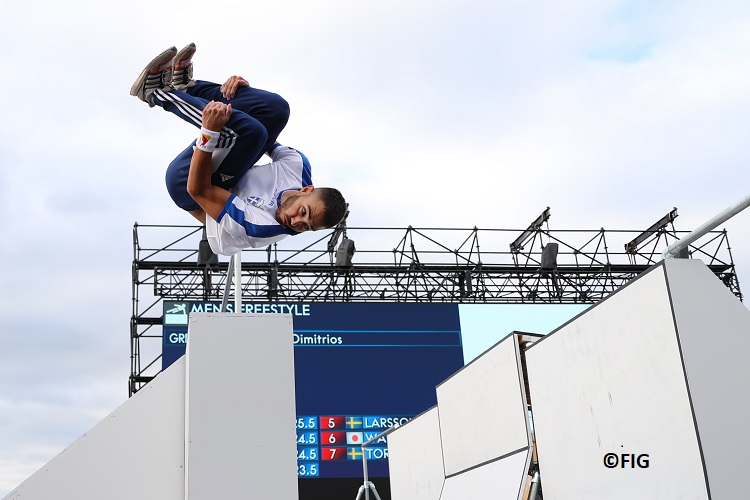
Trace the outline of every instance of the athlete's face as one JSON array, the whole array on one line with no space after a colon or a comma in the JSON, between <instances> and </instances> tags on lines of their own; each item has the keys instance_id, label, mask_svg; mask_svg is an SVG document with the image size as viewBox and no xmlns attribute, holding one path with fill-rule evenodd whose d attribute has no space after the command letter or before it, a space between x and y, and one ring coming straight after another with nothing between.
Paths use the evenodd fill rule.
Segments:
<instances>
[{"instance_id":1,"label":"athlete's face","mask_svg":"<svg viewBox=\"0 0 750 500\"><path fill-rule=\"evenodd\" d=\"M299 191L299 194L289 194L276 211L276 218L281 224L298 232L321 229L325 228L322 222L325 207L314 190L312 186L308 186Z\"/></svg>"}]
</instances>

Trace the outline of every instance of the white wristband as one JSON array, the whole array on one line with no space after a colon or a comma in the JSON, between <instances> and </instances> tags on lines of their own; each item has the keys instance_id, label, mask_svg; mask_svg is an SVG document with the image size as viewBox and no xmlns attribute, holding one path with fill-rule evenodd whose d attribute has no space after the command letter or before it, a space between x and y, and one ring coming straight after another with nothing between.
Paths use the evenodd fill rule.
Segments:
<instances>
[{"instance_id":1,"label":"white wristband","mask_svg":"<svg viewBox=\"0 0 750 500\"><path fill-rule=\"evenodd\" d=\"M209 153L213 152L217 145L220 134L219 132L209 130L202 127L201 128L199 135L196 141L196 147L201 150Z\"/></svg>"}]
</instances>

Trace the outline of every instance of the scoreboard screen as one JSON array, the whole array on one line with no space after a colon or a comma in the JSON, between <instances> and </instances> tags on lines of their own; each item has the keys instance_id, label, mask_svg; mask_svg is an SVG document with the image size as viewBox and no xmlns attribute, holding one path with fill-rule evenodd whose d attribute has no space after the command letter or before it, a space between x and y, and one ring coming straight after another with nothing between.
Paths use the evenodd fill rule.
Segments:
<instances>
[{"instance_id":1,"label":"scoreboard screen","mask_svg":"<svg viewBox=\"0 0 750 500\"><path fill-rule=\"evenodd\" d=\"M458 304L349 303L243 303L243 313L290 313L293 317L293 327L295 359L297 451L298 474L299 478L362 478L362 444L396 424L402 424L436 404L435 387L463 366L463 357ZM164 301L162 365L164 369L184 354L187 337L187 318L190 312L220 312L220 302L190 302ZM365 448L369 476L388 477L388 459L387 438L380 438Z\"/></svg>"}]
</instances>

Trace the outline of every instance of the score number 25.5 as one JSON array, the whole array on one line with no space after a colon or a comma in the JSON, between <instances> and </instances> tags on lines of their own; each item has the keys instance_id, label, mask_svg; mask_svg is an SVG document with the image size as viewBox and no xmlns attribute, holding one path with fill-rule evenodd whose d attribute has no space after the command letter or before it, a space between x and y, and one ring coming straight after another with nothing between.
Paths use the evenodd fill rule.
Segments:
<instances>
[{"instance_id":1,"label":"score number 25.5","mask_svg":"<svg viewBox=\"0 0 750 500\"><path fill-rule=\"evenodd\" d=\"M311 416L306 417L298 417L296 420L296 429L317 429L317 417Z\"/></svg>"}]
</instances>

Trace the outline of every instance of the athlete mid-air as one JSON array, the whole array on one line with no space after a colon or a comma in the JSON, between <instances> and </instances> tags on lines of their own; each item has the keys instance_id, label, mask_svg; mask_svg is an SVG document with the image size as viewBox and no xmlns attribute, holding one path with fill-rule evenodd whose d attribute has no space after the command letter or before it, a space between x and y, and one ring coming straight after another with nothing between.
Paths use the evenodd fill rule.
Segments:
<instances>
[{"instance_id":1,"label":"athlete mid-air","mask_svg":"<svg viewBox=\"0 0 750 500\"><path fill-rule=\"evenodd\" d=\"M199 128L198 138L173 160L166 172L167 189L175 203L205 224L209 243L215 254L232 255L245 248L266 246L287 236L306 231L334 227L346 214L346 204L340 192L333 188L315 188L312 183L310 162L301 152L278 143L277 138L289 119L289 104L277 94L254 88L241 76L232 76L223 84L194 80L192 58L196 50L195 44L190 44L178 52L174 46L162 52L147 65L131 88L131 94L153 107L157 105ZM271 164L255 165L265 152L272 159Z\"/></svg>"}]
</instances>

